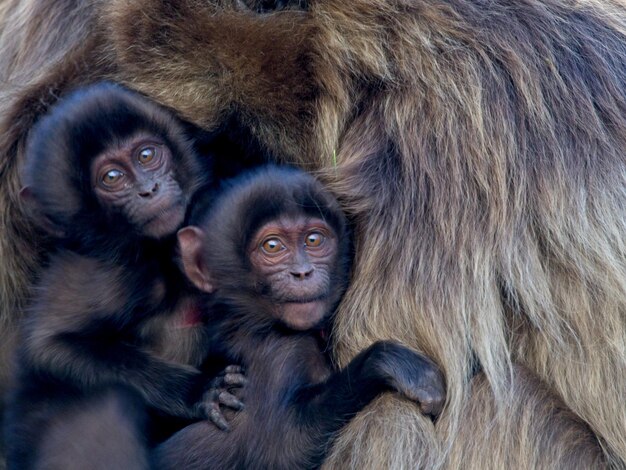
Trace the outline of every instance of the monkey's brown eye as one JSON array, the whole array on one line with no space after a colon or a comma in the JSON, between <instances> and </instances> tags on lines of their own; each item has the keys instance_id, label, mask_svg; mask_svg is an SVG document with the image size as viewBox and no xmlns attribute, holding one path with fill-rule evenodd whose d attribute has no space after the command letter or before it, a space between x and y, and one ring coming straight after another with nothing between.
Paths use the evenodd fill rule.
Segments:
<instances>
[{"instance_id":1,"label":"monkey's brown eye","mask_svg":"<svg viewBox=\"0 0 626 470\"><path fill-rule=\"evenodd\" d=\"M138 155L138 161L142 164L146 164L151 162L155 157L157 153L157 151L155 147L145 147L141 149Z\"/></svg>"},{"instance_id":2,"label":"monkey's brown eye","mask_svg":"<svg viewBox=\"0 0 626 470\"><path fill-rule=\"evenodd\" d=\"M318 247L324 242L325 238L321 233L317 232L312 232L308 234L307 235L305 239L305 245L309 247Z\"/></svg>"},{"instance_id":3,"label":"monkey's brown eye","mask_svg":"<svg viewBox=\"0 0 626 470\"><path fill-rule=\"evenodd\" d=\"M103 175L102 180L102 181L105 185L110 186L114 185L120 181L124 176L124 174L121 170L113 169L108 171Z\"/></svg>"},{"instance_id":4,"label":"monkey's brown eye","mask_svg":"<svg viewBox=\"0 0 626 470\"><path fill-rule=\"evenodd\" d=\"M264 241L261 247L266 253L273 254L277 253L284 249L284 244L277 238L269 238Z\"/></svg>"}]
</instances>

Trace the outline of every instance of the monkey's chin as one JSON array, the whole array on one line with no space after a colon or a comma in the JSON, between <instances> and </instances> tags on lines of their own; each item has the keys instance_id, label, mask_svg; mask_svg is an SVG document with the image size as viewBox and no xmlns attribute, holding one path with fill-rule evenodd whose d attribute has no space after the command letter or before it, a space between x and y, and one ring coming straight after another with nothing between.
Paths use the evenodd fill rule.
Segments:
<instances>
[{"instance_id":1,"label":"monkey's chin","mask_svg":"<svg viewBox=\"0 0 626 470\"><path fill-rule=\"evenodd\" d=\"M328 309L327 303L323 300L316 300L309 302L302 303L292 302L288 302L281 305L280 319L285 325L294 330L301 331L305 331L315 327L324 319Z\"/></svg>"},{"instance_id":2,"label":"monkey's chin","mask_svg":"<svg viewBox=\"0 0 626 470\"><path fill-rule=\"evenodd\" d=\"M184 211L180 205L175 205L160 213L146 222L144 229L145 235L152 238L159 239L166 237L175 233L182 224L184 220Z\"/></svg>"}]
</instances>

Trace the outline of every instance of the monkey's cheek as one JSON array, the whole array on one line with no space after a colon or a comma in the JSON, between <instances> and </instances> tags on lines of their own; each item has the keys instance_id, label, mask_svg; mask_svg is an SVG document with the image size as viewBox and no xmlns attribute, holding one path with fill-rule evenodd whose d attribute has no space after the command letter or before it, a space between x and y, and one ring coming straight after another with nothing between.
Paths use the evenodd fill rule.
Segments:
<instances>
[{"instance_id":1,"label":"monkey's cheek","mask_svg":"<svg viewBox=\"0 0 626 470\"><path fill-rule=\"evenodd\" d=\"M324 318L328 310L328 306L326 302L320 300L306 303L283 303L280 313L280 320L287 326L292 329L300 331L306 331L318 325Z\"/></svg>"}]
</instances>

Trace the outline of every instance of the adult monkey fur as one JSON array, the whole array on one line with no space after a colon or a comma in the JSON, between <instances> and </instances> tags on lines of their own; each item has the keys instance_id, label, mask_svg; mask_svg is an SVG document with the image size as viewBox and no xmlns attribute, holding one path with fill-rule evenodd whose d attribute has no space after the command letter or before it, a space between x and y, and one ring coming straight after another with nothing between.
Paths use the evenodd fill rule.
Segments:
<instances>
[{"instance_id":1,"label":"adult monkey fur","mask_svg":"<svg viewBox=\"0 0 626 470\"><path fill-rule=\"evenodd\" d=\"M10 341L13 321L42 258L17 202L17 170L27 132L38 115L69 88L104 77L124 83L179 111L181 115L208 129L242 129L252 134L260 149L309 169L325 169L326 179L355 223L357 256L352 285L340 307L334 333L336 359L341 366L376 339L397 339L432 356L446 373L448 405L435 426L392 397L383 397L348 427L327 461L327 467L404 468L439 466L447 468L557 468L575 464L581 468L604 465L598 444L609 466L626 466L626 243L626 7L614 0L490 0L311 0L304 11L293 8L268 14L245 10L240 2L139 0L79 1L7 0L0 8L0 78L3 90L0 129L2 221L0 291L3 313L3 345Z\"/></svg>"}]
</instances>

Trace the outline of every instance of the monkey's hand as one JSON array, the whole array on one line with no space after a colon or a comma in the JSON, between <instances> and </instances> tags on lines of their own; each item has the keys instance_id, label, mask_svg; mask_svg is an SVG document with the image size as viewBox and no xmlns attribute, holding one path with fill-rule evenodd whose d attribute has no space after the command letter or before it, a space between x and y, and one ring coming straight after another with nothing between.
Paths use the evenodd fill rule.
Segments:
<instances>
[{"instance_id":1,"label":"monkey's hand","mask_svg":"<svg viewBox=\"0 0 626 470\"><path fill-rule=\"evenodd\" d=\"M228 431L229 427L228 423L221 409L221 405L236 411L241 411L244 407L241 397L242 387L247 383L242 366L230 365L210 381L209 385L202 398L200 405L203 409L208 419L220 429L224 431Z\"/></svg>"},{"instance_id":2,"label":"monkey's hand","mask_svg":"<svg viewBox=\"0 0 626 470\"><path fill-rule=\"evenodd\" d=\"M379 341L370 348L370 359L374 364L375 370L381 375L390 387L409 399L418 403L423 413L434 418L440 414L445 403L446 391L445 381L439 368L428 358L398 343L391 341Z\"/></svg>"}]
</instances>

